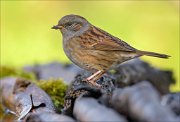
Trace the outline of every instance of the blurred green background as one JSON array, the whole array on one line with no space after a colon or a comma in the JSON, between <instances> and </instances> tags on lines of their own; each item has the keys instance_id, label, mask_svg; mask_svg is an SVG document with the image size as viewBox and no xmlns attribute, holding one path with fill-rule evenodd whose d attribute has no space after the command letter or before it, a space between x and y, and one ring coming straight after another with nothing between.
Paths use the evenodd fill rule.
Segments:
<instances>
[{"instance_id":1,"label":"blurred green background","mask_svg":"<svg viewBox=\"0 0 180 122\"><path fill-rule=\"evenodd\" d=\"M172 56L169 60L150 57L141 57L145 60L149 61L151 64L160 68L173 70L177 83L170 88L174 91L180 91L179 72L179 1L168 0L166 1L93 1L1 1L1 65L4 65L20 67L25 65L39 63L46 63L52 61L70 62L65 55L62 48L62 37L60 32L51 29L52 26L57 24L58 20L65 15L70 14L77 14L83 16L95 25L126 41L131 45L139 49L168 54Z\"/></svg>"}]
</instances>

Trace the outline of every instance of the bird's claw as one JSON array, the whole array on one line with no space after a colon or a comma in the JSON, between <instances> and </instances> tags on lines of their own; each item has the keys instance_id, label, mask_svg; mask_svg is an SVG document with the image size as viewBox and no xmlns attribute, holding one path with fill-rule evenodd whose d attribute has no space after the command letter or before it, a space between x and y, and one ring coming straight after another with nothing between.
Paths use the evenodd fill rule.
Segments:
<instances>
[{"instance_id":1,"label":"bird's claw","mask_svg":"<svg viewBox=\"0 0 180 122\"><path fill-rule=\"evenodd\" d=\"M89 79L84 79L81 81L87 82L89 84L98 88L101 88L101 85L97 83L95 82L97 81L87 80Z\"/></svg>"}]
</instances>

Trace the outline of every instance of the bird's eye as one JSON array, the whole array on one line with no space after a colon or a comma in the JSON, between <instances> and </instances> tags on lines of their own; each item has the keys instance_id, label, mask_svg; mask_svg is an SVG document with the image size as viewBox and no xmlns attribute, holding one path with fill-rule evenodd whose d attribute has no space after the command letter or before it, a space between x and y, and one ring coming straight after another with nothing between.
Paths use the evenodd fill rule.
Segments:
<instances>
[{"instance_id":1,"label":"bird's eye","mask_svg":"<svg viewBox=\"0 0 180 122\"><path fill-rule=\"evenodd\" d=\"M66 26L68 27L72 26L72 23L67 23Z\"/></svg>"},{"instance_id":2,"label":"bird's eye","mask_svg":"<svg viewBox=\"0 0 180 122\"><path fill-rule=\"evenodd\" d=\"M79 23L74 23L76 22L72 23L66 23L65 27L68 29L73 30L71 31L76 31L81 30L79 29L83 26Z\"/></svg>"}]
</instances>

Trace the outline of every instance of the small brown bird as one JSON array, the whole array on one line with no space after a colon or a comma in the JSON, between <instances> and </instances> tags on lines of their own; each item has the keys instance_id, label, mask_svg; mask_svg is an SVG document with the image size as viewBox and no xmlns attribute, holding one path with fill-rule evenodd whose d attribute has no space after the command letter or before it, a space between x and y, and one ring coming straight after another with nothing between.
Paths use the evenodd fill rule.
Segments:
<instances>
[{"instance_id":1,"label":"small brown bird","mask_svg":"<svg viewBox=\"0 0 180 122\"><path fill-rule=\"evenodd\" d=\"M150 56L162 58L166 58L170 57L168 55L151 52L143 51L134 48L122 40L118 38L113 36L88 22L86 19L78 15L66 15L59 20L58 25L52 27L52 29L58 29L61 31L63 38L63 48L68 58L74 63L80 67L87 70L95 72L95 73L86 79L84 80L98 87L100 87L100 85L95 81L97 80L108 70L121 63L131 59L145 55Z\"/></svg>"}]
</instances>

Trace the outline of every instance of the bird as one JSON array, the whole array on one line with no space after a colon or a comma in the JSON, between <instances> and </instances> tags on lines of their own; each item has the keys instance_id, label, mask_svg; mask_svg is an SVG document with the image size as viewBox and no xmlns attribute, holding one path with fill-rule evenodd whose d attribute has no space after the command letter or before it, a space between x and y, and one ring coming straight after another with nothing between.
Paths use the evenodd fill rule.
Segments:
<instances>
[{"instance_id":1,"label":"bird","mask_svg":"<svg viewBox=\"0 0 180 122\"><path fill-rule=\"evenodd\" d=\"M54 29L58 30L62 33L63 41L63 49L68 58L75 64L83 69L88 70L86 71L91 71L93 74L82 81L85 81L96 87L100 88L102 86L96 82L97 80L101 78L104 73L122 63L132 59L146 55L147 56L151 56L161 58L167 58L171 57L169 55L146 51L139 50L129 45L129 44L122 40L99 28L90 23L90 22L83 17L79 15L69 14L71 15L66 15L61 18L58 22L59 23L51 28Z\"/></svg>"}]
</instances>

